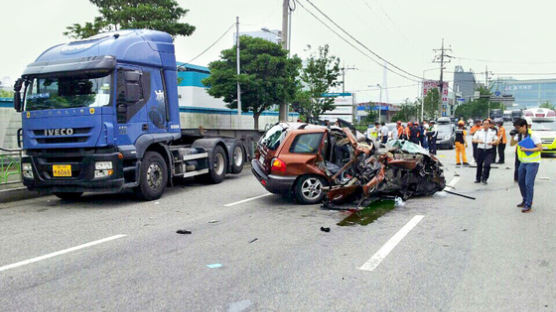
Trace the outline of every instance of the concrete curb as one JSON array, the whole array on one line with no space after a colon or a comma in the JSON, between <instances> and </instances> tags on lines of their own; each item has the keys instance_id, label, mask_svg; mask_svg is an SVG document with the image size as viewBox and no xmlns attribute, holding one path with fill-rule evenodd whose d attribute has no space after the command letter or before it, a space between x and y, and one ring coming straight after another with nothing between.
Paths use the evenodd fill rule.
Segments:
<instances>
[{"instance_id":1,"label":"concrete curb","mask_svg":"<svg viewBox=\"0 0 556 312\"><path fill-rule=\"evenodd\" d=\"M41 196L45 196L34 191L29 191L26 187L22 186L17 187L0 190L0 203L5 203L22 200L35 198Z\"/></svg>"}]
</instances>

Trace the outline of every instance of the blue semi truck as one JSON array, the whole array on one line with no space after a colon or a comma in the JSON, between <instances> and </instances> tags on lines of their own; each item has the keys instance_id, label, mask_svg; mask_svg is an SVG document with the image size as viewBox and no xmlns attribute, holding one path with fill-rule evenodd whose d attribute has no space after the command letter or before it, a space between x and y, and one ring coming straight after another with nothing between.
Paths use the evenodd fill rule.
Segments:
<instances>
[{"instance_id":1,"label":"blue semi truck","mask_svg":"<svg viewBox=\"0 0 556 312\"><path fill-rule=\"evenodd\" d=\"M180 125L177 88L177 68L172 37L164 32L149 30L124 30L101 34L85 39L54 46L45 51L32 63L27 66L22 76L15 84L14 108L22 114L22 127L17 135L25 152L21 165L23 184L31 190L52 193L63 199L76 199L84 192L117 192L132 188L141 199L150 200L159 198L167 186L171 186L174 178L196 177L210 183L220 183L227 173L240 173L246 157L245 148L239 140L233 138L209 137L188 134Z\"/></svg>"}]
</instances>

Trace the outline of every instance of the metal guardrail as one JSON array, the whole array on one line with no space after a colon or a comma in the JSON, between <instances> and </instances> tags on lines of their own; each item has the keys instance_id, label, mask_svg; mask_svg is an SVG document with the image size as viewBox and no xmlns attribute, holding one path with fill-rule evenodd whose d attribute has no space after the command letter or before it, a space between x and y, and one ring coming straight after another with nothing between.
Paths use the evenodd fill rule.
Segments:
<instances>
[{"instance_id":1,"label":"metal guardrail","mask_svg":"<svg viewBox=\"0 0 556 312\"><path fill-rule=\"evenodd\" d=\"M16 184L21 183L21 167L22 149L8 149L0 147L0 185Z\"/></svg>"}]
</instances>

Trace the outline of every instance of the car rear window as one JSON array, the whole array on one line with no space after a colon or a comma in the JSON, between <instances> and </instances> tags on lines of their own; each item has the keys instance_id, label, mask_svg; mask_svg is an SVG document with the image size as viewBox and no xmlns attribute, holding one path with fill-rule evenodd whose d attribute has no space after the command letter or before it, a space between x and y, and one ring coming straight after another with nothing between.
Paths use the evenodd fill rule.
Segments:
<instances>
[{"instance_id":1,"label":"car rear window","mask_svg":"<svg viewBox=\"0 0 556 312\"><path fill-rule=\"evenodd\" d=\"M286 129L280 126L281 125L276 125L269 129L263 136L260 140L260 144L266 147L270 150L276 150L280 145L284 138L286 134Z\"/></svg>"},{"instance_id":2,"label":"car rear window","mask_svg":"<svg viewBox=\"0 0 556 312\"><path fill-rule=\"evenodd\" d=\"M317 153L319 147L321 142L322 137L322 133L309 133L305 134L301 134L297 135L290 149L290 153L299 153L312 154Z\"/></svg>"}]
</instances>

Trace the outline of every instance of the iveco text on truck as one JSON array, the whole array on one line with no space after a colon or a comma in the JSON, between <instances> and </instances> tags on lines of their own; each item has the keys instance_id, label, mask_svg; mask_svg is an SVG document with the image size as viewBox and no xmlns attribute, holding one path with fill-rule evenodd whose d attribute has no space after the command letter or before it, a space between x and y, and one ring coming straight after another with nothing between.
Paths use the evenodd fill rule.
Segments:
<instances>
[{"instance_id":1,"label":"iveco text on truck","mask_svg":"<svg viewBox=\"0 0 556 312\"><path fill-rule=\"evenodd\" d=\"M177 90L176 63L172 37L164 32L149 30L125 30L101 34L82 40L54 46L43 52L34 63L28 65L20 79L15 84L14 108L22 114L22 128L19 133L26 156L22 160L23 183L30 189L53 193L61 198L69 199L78 197L84 192L115 192L133 188L142 199L151 200L159 198L174 177L196 177L214 183L221 182L226 173L239 173L242 169L245 157L245 150L240 141L232 138L191 136L184 133L180 125Z\"/></svg>"}]
</instances>

